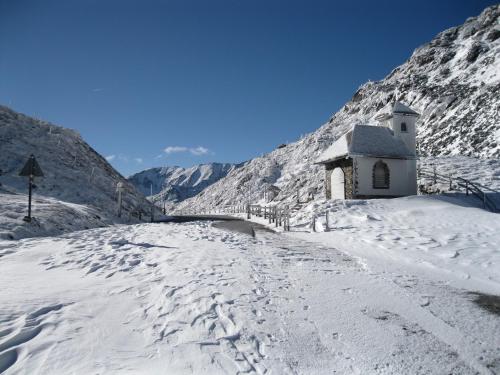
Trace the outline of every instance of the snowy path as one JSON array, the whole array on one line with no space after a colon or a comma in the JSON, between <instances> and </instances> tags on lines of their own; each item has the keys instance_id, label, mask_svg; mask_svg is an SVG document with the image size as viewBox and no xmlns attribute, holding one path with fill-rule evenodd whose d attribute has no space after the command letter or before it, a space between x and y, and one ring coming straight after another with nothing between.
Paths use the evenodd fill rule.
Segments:
<instances>
[{"instance_id":1,"label":"snowy path","mask_svg":"<svg viewBox=\"0 0 500 375\"><path fill-rule=\"evenodd\" d=\"M500 367L499 317L476 306L469 291L453 288L445 279L439 280L391 269L373 271L368 264L335 249L288 236L262 232L255 238L210 227L209 223L148 224L83 231L59 237L0 243L0 371L7 369L7 373L70 373L265 374L389 373L448 373L461 374L498 372Z\"/></svg>"}]
</instances>

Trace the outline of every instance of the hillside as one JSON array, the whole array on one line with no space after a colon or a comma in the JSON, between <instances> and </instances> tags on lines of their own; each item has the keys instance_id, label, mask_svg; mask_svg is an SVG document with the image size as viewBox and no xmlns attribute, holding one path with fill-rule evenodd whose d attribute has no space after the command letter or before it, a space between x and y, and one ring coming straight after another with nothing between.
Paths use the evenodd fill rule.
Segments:
<instances>
[{"instance_id":1,"label":"hillside","mask_svg":"<svg viewBox=\"0 0 500 375\"><path fill-rule=\"evenodd\" d=\"M394 101L400 101L408 105L421 114L417 127L417 138L421 156L448 156L459 155L474 158L500 158L500 116L498 111L500 92L500 29L498 19L500 12L500 5L494 5L484 10L479 16L467 19L463 25L443 31L428 43L416 49L410 58L381 81L367 83L360 87L350 100L322 126L318 130L283 148L277 149L264 156L253 159L244 166L229 173L227 177L214 184L195 197L179 204L180 209L195 207L199 209L259 200L265 185L271 183L282 189L275 201L293 201L297 191L305 198L311 190L318 199L323 196L323 169L314 163L321 152L356 123L374 123L377 115L387 112Z\"/></svg>"},{"instance_id":2,"label":"hillside","mask_svg":"<svg viewBox=\"0 0 500 375\"><path fill-rule=\"evenodd\" d=\"M77 132L26 116L0 105L0 167L1 171L0 182L3 185L0 202L2 214L9 215L6 206L14 207L17 212L21 206L25 209L27 199L24 195L27 191L27 178L17 176L30 154L35 155L44 173L44 177L35 179L34 197L43 201L45 210L37 211L36 201L33 214L41 219L53 220L55 214L44 216L40 211L49 212L45 209L52 204L52 209L57 211L57 207L64 207L63 211L73 210L72 214L61 215L60 230L43 230L44 222L35 222L31 224L20 222L18 227L13 224L20 220L14 213L10 224L3 221L0 230L5 237L15 226L22 237L32 234L57 233L71 230L71 215L82 217L81 212L91 212L91 215L83 215L81 229L115 222L128 221L130 215L134 216L138 211L150 212L150 205L142 194L137 191L134 186L122 176L100 155L87 144ZM123 219L116 218L116 186L118 182L124 183L123 204ZM92 218L86 225L84 217Z\"/></svg>"},{"instance_id":3,"label":"hillside","mask_svg":"<svg viewBox=\"0 0 500 375\"><path fill-rule=\"evenodd\" d=\"M160 195L170 202L179 202L194 196L207 187L224 177L230 172L241 165L225 163L210 163L193 166L189 168L184 168L176 166L169 166L149 169L137 173L127 178L140 192L147 196L151 195L151 186L153 195Z\"/></svg>"}]
</instances>

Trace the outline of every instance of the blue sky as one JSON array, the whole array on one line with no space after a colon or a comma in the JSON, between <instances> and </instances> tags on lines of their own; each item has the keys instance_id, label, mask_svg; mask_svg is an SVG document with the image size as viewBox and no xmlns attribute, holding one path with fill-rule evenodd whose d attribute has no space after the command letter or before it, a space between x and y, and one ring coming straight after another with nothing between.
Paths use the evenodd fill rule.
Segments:
<instances>
[{"instance_id":1,"label":"blue sky","mask_svg":"<svg viewBox=\"0 0 500 375\"><path fill-rule=\"evenodd\" d=\"M302 134L315 130L345 103L363 82L382 78L409 57L415 48L426 42L443 29L463 23L467 17L479 14L483 8L497 2L474 0L365 1L185 0L172 1L146 0L0 0L0 103L27 114L78 130L87 141L125 175L153 166L170 165L187 166L209 161L240 162L272 150L281 143L294 141Z\"/></svg>"}]
</instances>

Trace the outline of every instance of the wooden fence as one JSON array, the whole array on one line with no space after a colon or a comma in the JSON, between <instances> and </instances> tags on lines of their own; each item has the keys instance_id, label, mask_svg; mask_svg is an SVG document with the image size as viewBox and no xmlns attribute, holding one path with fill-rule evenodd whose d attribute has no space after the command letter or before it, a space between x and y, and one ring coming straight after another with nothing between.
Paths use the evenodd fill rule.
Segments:
<instances>
[{"instance_id":1,"label":"wooden fence","mask_svg":"<svg viewBox=\"0 0 500 375\"><path fill-rule=\"evenodd\" d=\"M437 173L435 166L432 170L424 168L418 169L418 179L425 177L430 179L435 184L440 183L449 185L449 190L457 190L464 189L466 194L467 195L471 194L478 198L482 201L483 208L495 212L500 212L500 208L497 206L496 202L487 195L487 192L499 194L500 193L494 190L462 177L455 177L448 175Z\"/></svg>"},{"instance_id":2,"label":"wooden fence","mask_svg":"<svg viewBox=\"0 0 500 375\"><path fill-rule=\"evenodd\" d=\"M179 215L212 215L223 214L227 215L234 214L246 214L246 218L250 219L254 216L263 218L267 220L269 224L275 224L275 227L282 227L286 231L290 231L290 212L288 207L283 208L276 206L264 206L252 204L236 204L238 205L223 206L212 208L205 208L197 210L191 209L180 210L176 213Z\"/></svg>"},{"instance_id":3,"label":"wooden fence","mask_svg":"<svg viewBox=\"0 0 500 375\"><path fill-rule=\"evenodd\" d=\"M267 219L269 224L275 223L275 227L283 227L284 231L290 231L290 212L288 207L283 208L276 206L272 206L250 205L250 204L246 206L247 219L251 219L252 215L266 219Z\"/></svg>"}]
</instances>

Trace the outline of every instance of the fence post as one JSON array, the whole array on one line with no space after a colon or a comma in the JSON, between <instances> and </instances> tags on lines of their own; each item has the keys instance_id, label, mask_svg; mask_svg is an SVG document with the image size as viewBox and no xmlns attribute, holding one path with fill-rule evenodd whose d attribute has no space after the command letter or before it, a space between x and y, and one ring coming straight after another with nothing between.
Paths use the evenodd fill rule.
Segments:
<instances>
[{"instance_id":1,"label":"fence post","mask_svg":"<svg viewBox=\"0 0 500 375\"><path fill-rule=\"evenodd\" d=\"M315 232L316 232L316 219L315 215L313 215L312 220L312 231Z\"/></svg>"},{"instance_id":2,"label":"fence post","mask_svg":"<svg viewBox=\"0 0 500 375\"><path fill-rule=\"evenodd\" d=\"M467 197L469 194L468 183L467 179L465 182L466 186L465 185L466 192Z\"/></svg>"},{"instance_id":3,"label":"fence post","mask_svg":"<svg viewBox=\"0 0 500 375\"><path fill-rule=\"evenodd\" d=\"M326 211L325 214L325 231L329 231L329 218L328 211Z\"/></svg>"},{"instance_id":4,"label":"fence post","mask_svg":"<svg viewBox=\"0 0 500 375\"><path fill-rule=\"evenodd\" d=\"M449 178L449 190L452 190L452 178L450 173Z\"/></svg>"},{"instance_id":5,"label":"fence post","mask_svg":"<svg viewBox=\"0 0 500 375\"><path fill-rule=\"evenodd\" d=\"M486 209L486 194L487 193L483 192L483 208Z\"/></svg>"},{"instance_id":6,"label":"fence post","mask_svg":"<svg viewBox=\"0 0 500 375\"><path fill-rule=\"evenodd\" d=\"M436 167L437 166L433 165L433 181L435 185L437 182L437 178Z\"/></svg>"},{"instance_id":7,"label":"fence post","mask_svg":"<svg viewBox=\"0 0 500 375\"><path fill-rule=\"evenodd\" d=\"M251 219L251 209L250 204L247 204L247 219Z\"/></svg>"},{"instance_id":8,"label":"fence post","mask_svg":"<svg viewBox=\"0 0 500 375\"><path fill-rule=\"evenodd\" d=\"M279 214L276 206L275 209L275 227L278 227L278 214Z\"/></svg>"}]
</instances>

